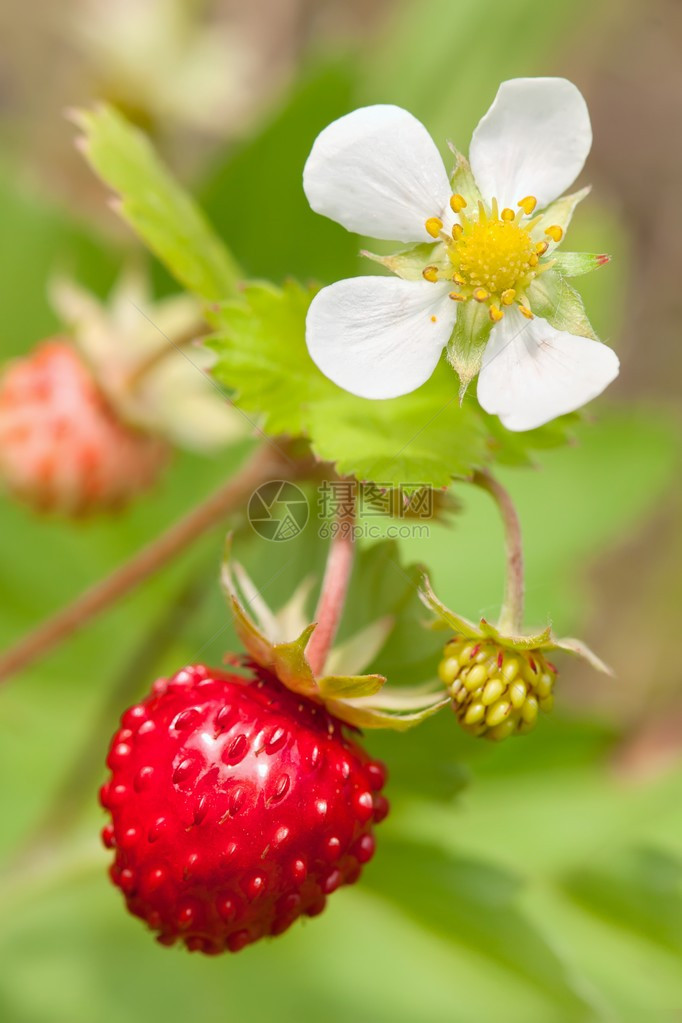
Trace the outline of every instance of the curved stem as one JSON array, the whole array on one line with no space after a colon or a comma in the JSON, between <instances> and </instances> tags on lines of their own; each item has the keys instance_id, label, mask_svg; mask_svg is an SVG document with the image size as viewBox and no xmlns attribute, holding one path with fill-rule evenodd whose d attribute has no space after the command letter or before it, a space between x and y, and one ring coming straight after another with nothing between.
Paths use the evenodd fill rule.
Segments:
<instances>
[{"instance_id":1,"label":"curved stem","mask_svg":"<svg viewBox=\"0 0 682 1023\"><path fill-rule=\"evenodd\" d=\"M344 607L352 570L354 555L354 535L355 514L353 509L344 511L336 520L336 531L331 541L321 592L315 614L317 627L307 646L306 656L314 675L323 673L325 663L335 637Z\"/></svg>"},{"instance_id":2,"label":"curved stem","mask_svg":"<svg viewBox=\"0 0 682 1023\"><path fill-rule=\"evenodd\" d=\"M502 517L505 533L507 564L504 597L498 625L501 632L514 635L521 633L523 621L524 587L523 550L520 522L515 506L509 493L497 480L484 470L474 474L472 482L489 493L495 501Z\"/></svg>"},{"instance_id":3,"label":"curved stem","mask_svg":"<svg viewBox=\"0 0 682 1023\"><path fill-rule=\"evenodd\" d=\"M259 485L286 473L289 479L292 473L292 463L283 459L282 454L269 445L259 449L239 472L206 500L173 525L164 533L105 578L86 591L70 604L61 609L0 656L0 683L38 660L157 571L210 529L220 523L227 514L239 508Z\"/></svg>"},{"instance_id":4,"label":"curved stem","mask_svg":"<svg viewBox=\"0 0 682 1023\"><path fill-rule=\"evenodd\" d=\"M164 342L152 353L140 361L136 367L129 374L126 383L129 390L134 391L149 372L155 370L170 354L176 354L184 348L191 345L205 333L205 328L198 320L193 329L189 329L176 339L172 340L164 335Z\"/></svg>"}]
</instances>

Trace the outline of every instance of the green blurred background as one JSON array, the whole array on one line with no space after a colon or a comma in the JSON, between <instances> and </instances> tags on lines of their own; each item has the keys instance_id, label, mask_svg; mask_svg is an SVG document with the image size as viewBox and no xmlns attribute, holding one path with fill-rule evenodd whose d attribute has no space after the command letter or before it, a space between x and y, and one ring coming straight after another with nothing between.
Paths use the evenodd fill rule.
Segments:
<instances>
[{"instance_id":1,"label":"green blurred background","mask_svg":"<svg viewBox=\"0 0 682 1023\"><path fill-rule=\"evenodd\" d=\"M579 429L577 445L543 454L536 468L501 473L519 504L527 552L529 625L553 620L558 633L581 633L617 672L606 682L575 662L562 662L557 711L528 738L493 747L459 734L446 713L406 736L369 736L367 744L391 764L393 813L380 830L379 852L358 887L337 893L323 917L234 957L207 960L160 948L123 909L95 837L102 821L94 801L106 742L119 712L157 676L196 658L217 664L234 642L217 586L220 529L46 659L9 683L0 696L1 736L0 1019L5 1023L130 1023L163 1021L390 1023L673 1023L682 1019L682 676L679 658L682 562L679 425L682 216L679 188L682 147L682 10L677 0L554 0L404 0L256 0L233 2L9 3L0 14L4 54L0 75L0 352L4 360L58 328L45 293L49 276L63 268L104 296L135 243L107 208L105 193L76 152L63 110L104 96L148 129L173 169L190 185L250 275L330 280L359 271L358 240L309 212L301 188L301 168L316 132L341 113L367 102L396 102L414 111L440 141L450 137L463 147L504 77L563 74L579 85L591 109L596 143L584 177L595 189L574 220L570 248L612 252L615 259L582 288L595 327L621 354L623 375ZM5 646L133 553L226 478L244 457L245 445L216 458L179 455L158 488L122 516L75 525L42 520L7 500L0 505L0 645ZM403 557L433 565L437 592L466 615L495 615L502 586L502 532L487 498L459 487L463 508L452 529L434 525L429 539L402 541ZM289 563L264 593L276 606L323 557L311 534L279 546L242 533L239 554L262 586ZM399 631L379 663L389 677L416 681L432 671L433 643ZM377 593L398 584L380 550L367 552ZM173 288L163 271L153 268L159 294ZM372 606L374 589L365 587L353 607Z\"/></svg>"}]
</instances>

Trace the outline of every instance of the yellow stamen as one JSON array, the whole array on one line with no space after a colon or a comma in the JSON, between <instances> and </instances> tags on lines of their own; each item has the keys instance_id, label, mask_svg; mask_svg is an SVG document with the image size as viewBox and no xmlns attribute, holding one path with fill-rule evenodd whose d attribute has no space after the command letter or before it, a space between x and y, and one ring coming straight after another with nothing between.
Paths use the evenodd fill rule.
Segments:
<instances>
[{"instance_id":1,"label":"yellow stamen","mask_svg":"<svg viewBox=\"0 0 682 1023\"><path fill-rule=\"evenodd\" d=\"M517 307L522 314L529 320L534 318L532 311L529 307L521 303L519 303Z\"/></svg>"},{"instance_id":2,"label":"yellow stamen","mask_svg":"<svg viewBox=\"0 0 682 1023\"><path fill-rule=\"evenodd\" d=\"M449 293L449 298L454 301L458 302L462 302L466 301L466 297L463 294L453 291Z\"/></svg>"},{"instance_id":3,"label":"yellow stamen","mask_svg":"<svg viewBox=\"0 0 682 1023\"><path fill-rule=\"evenodd\" d=\"M537 205L537 199L533 196L527 196L519 201L518 205L528 217L533 213Z\"/></svg>"},{"instance_id":4,"label":"yellow stamen","mask_svg":"<svg viewBox=\"0 0 682 1023\"><path fill-rule=\"evenodd\" d=\"M425 221L425 230L434 238L438 238L440 232L443 228L443 223L441 219L437 217L431 217Z\"/></svg>"},{"instance_id":5,"label":"yellow stamen","mask_svg":"<svg viewBox=\"0 0 682 1023\"><path fill-rule=\"evenodd\" d=\"M459 273L455 273L452 278L453 282L461 286L465 286L467 282L465 278Z\"/></svg>"},{"instance_id":6,"label":"yellow stamen","mask_svg":"<svg viewBox=\"0 0 682 1023\"><path fill-rule=\"evenodd\" d=\"M508 289L503 291L501 295L501 300L503 304L508 306L513 304L516 294L515 289Z\"/></svg>"},{"instance_id":7,"label":"yellow stamen","mask_svg":"<svg viewBox=\"0 0 682 1023\"><path fill-rule=\"evenodd\" d=\"M438 267L431 265L425 268L422 272L424 279L430 282L438 282Z\"/></svg>"},{"instance_id":8,"label":"yellow stamen","mask_svg":"<svg viewBox=\"0 0 682 1023\"><path fill-rule=\"evenodd\" d=\"M488 291L481 287L477 287L473 292L472 296L476 302L486 302L490 296Z\"/></svg>"},{"instance_id":9,"label":"yellow stamen","mask_svg":"<svg viewBox=\"0 0 682 1023\"><path fill-rule=\"evenodd\" d=\"M549 247L549 243L545 241L536 244L536 253L541 256L546 252Z\"/></svg>"},{"instance_id":10,"label":"yellow stamen","mask_svg":"<svg viewBox=\"0 0 682 1023\"><path fill-rule=\"evenodd\" d=\"M461 224L455 223L452 228L452 236L454 240L458 240L462 235L464 230Z\"/></svg>"},{"instance_id":11,"label":"yellow stamen","mask_svg":"<svg viewBox=\"0 0 682 1023\"><path fill-rule=\"evenodd\" d=\"M506 222L512 222L515 218L515 214L513 210L507 207L502 210L501 215L501 219Z\"/></svg>"},{"instance_id":12,"label":"yellow stamen","mask_svg":"<svg viewBox=\"0 0 682 1023\"><path fill-rule=\"evenodd\" d=\"M539 261L539 257L536 253L532 253L528 259L528 264L532 267L538 266Z\"/></svg>"},{"instance_id":13,"label":"yellow stamen","mask_svg":"<svg viewBox=\"0 0 682 1023\"><path fill-rule=\"evenodd\" d=\"M450 199L450 205L453 212L458 213L467 207L467 202L461 194L455 192Z\"/></svg>"},{"instance_id":14,"label":"yellow stamen","mask_svg":"<svg viewBox=\"0 0 682 1023\"><path fill-rule=\"evenodd\" d=\"M436 323L437 321L437 316L433 315L430 318L432 323Z\"/></svg>"},{"instance_id":15,"label":"yellow stamen","mask_svg":"<svg viewBox=\"0 0 682 1023\"><path fill-rule=\"evenodd\" d=\"M489 312L490 319L494 323L499 322L504 316L504 311L497 306L491 305Z\"/></svg>"},{"instance_id":16,"label":"yellow stamen","mask_svg":"<svg viewBox=\"0 0 682 1023\"><path fill-rule=\"evenodd\" d=\"M563 236L563 230L560 226L556 225L552 225L546 229L544 233L552 239L555 243L559 243Z\"/></svg>"}]
</instances>

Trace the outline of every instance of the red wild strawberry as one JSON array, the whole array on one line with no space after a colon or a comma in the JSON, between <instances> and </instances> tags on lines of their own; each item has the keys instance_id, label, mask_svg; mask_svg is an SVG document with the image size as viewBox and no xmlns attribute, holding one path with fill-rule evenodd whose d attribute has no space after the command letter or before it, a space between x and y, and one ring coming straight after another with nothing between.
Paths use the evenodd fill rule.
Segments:
<instances>
[{"instance_id":1,"label":"red wild strawberry","mask_svg":"<svg viewBox=\"0 0 682 1023\"><path fill-rule=\"evenodd\" d=\"M385 769L345 736L343 724L320 705L287 689L267 670L254 666L249 679L199 665L186 668L169 680L158 680L148 698L125 712L107 761L112 773L100 795L113 820L102 832L105 845L116 850L110 877L123 891L129 910L146 921L164 945L181 938L189 950L213 954L226 950L234 952L264 936L282 934L299 916L320 914L328 895L341 885L355 882L374 851L373 823L384 818L389 804L379 792L385 782Z\"/></svg>"},{"instance_id":2,"label":"red wild strawberry","mask_svg":"<svg viewBox=\"0 0 682 1023\"><path fill-rule=\"evenodd\" d=\"M12 361L0 381L0 478L11 492L43 510L52 510L74 515L121 506L129 499L154 481L167 456L167 447L165 443L122 422L98 387L86 365L66 340L52 339L40 345L29 356Z\"/></svg>"}]
</instances>

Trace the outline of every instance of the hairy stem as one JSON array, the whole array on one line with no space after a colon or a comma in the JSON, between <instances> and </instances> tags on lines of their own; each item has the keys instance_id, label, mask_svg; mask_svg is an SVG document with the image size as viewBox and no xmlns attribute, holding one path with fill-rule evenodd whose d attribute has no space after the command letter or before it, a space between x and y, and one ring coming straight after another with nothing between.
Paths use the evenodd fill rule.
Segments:
<instances>
[{"instance_id":1,"label":"hairy stem","mask_svg":"<svg viewBox=\"0 0 682 1023\"><path fill-rule=\"evenodd\" d=\"M239 472L207 499L174 524L164 533L105 578L87 590L70 604L58 611L0 656L0 682L37 661L160 569L209 530L223 520L226 515L242 506L255 488L273 478L290 478L296 474L296 465L269 444L259 449Z\"/></svg>"},{"instance_id":2,"label":"hairy stem","mask_svg":"<svg viewBox=\"0 0 682 1023\"><path fill-rule=\"evenodd\" d=\"M521 633L523 622L524 588L523 548L520 524L516 508L508 491L493 477L486 470L474 474L472 482L489 493L495 501L502 517L505 533L507 563L504 596L498 627L503 632L511 635Z\"/></svg>"},{"instance_id":3,"label":"hairy stem","mask_svg":"<svg viewBox=\"0 0 682 1023\"><path fill-rule=\"evenodd\" d=\"M306 655L313 673L317 675L323 672L326 660L334 640L343 611L352 570L354 555L354 528L355 518L354 509L339 516L335 524L336 530L331 542L320 595L315 614L317 627L308 644Z\"/></svg>"}]
</instances>

